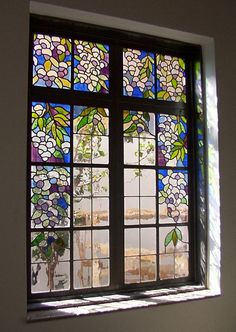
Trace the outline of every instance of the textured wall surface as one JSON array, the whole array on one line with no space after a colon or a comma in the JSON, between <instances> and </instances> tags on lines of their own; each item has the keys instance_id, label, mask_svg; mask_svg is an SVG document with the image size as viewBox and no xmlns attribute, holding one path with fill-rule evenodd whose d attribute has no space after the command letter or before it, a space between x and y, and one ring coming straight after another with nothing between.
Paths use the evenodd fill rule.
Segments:
<instances>
[{"instance_id":1,"label":"textured wall surface","mask_svg":"<svg viewBox=\"0 0 236 332\"><path fill-rule=\"evenodd\" d=\"M102 315L78 318L73 318L30 324L26 323L26 306L25 229L26 203L25 198L26 176L26 127L28 60L28 36L29 4L28 0L9 0L0 2L0 38L1 42L0 83L1 90L0 113L1 160L0 165L1 202L0 241L1 254L0 287L1 293L0 326L1 332L52 331L120 332L193 331L227 332L236 330L235 314L236 296L236 289L235 285L236 275L235 255L236 249L235 243L236 239L235 194L234 190L236 165L235 148L236 137L235 94L235 39L236 35L235 24L236 5L234 0L217 1L173 0L165 1L155 0L143 1L121 0L117 1L107 0L48 0L43 2L120 17L170 28L215 37L218 93L221 185L222 252L222 296L217 298L145 309L141 309Z\"/></svg>"}]
</instances>

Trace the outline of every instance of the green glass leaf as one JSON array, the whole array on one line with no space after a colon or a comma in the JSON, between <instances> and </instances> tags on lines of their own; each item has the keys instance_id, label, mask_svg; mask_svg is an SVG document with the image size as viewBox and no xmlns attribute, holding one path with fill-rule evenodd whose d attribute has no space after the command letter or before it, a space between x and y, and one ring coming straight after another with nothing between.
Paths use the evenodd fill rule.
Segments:
<instances>
[{"instance_id":1,"label":"green glass leaf","mask_svg":"<svg viewBox=\"0 0 236 332\"><path fill-rule=\"evenodd\" d=\"M178 151L180 150L176 149L171 153L170 158L171 160L175 158L176 158L177 154L178 156Z\"/></svg>"},{"instance_id":2,"label":"green glass leaf","mask_svg":"<svg viewBox=\"0 0 236 332\"><path fill-rule=\"evenodd\" d=\"M144 112L143 115L144 119L148 122L150 121L150 116L148 112Z\"/></svg>"},{"instance_id":3,"label":"green glass leaf","mask_svg":"<svg viewBox=\"0 0 236 332\"><path fill-rule=\"evenodd\" d=\"M181 159L183 162L185 155L185 148L182 148L181 151Z\"/></svg>"},{"instance_id":4,"label":"green glass leaf","mask_svg":"<svg viewBox=\"0 0 236 332\"><path fill-rule=\"evenodd\" d=\"M178 241L178 237L176 231L176 230L177 229L173 230L172 237L172 241L175 247L177 245Z\"/></svg>"},{"instance_id":5,"label":"green glass leaf","mask_svg":"<svg viewBox=\"0 0 236 332\"><path fill-rule=\"evenodd\" d=\"M98 113L104 117L107 117L108 116L105 110L103 109L105 108L97 108Z\"/></svg>"},{"instance_id":6,"label":"green glass leaf","mask_svg":"<svg viewBox=\"0 0 236 332\"><path fill-rule=\"evenodd\" d=\"M184 103L186 103L186 95L184 93L181 98Z\"/></svg>"},{"instance_id":7,"label":"green glass leaf","mask_svg":"<svg viewBox=\"0 0 236 332\"><path fill-rule=\"evenodd\" d=\"M79 132L79 130L85 126L87 123L88 125L88 116L87 115L83 117L80 121L77 127L77 131Z\"/></svg>"},{"instance_id":8,"label":"green glass leaf","mask_svg":"<svg viewBox=\"0 0 236 332\"><path fill-rule=\"evenodd\" d=\"M164 243L165 247L167 247L170 243L172 240L172 238L174 230L171 231L166 235Z\"/></svg>"},{"instance_id":9,"label":"green glass leaf","mask_svg":"<svg viewBox=\"0 0 236 332\"><path fill-rule=\"evenodd\" d=\"M133 124L125 130L125 133L131 133L135 132L137 128L136 124Z\"/></svg>"},{"instance_id":10,"label":"green glass leaf","mask_svg":"<svg viewBox=\"0 0 236 332\"><path fill-rule=\"evenodd\" d=\"M98 128L99 132L103 135L105 135L105 128L102 122L100 122L102 121L98 122Z\"/></svg>"},{"instance_id":11,"label":"green glass leaf","mask_svg":"<svg viewBox=\"0 0 236 332\"><path fill-rule=\"evenodd\" d=\"M178 228L175 229L175 230L178 240L180 240L181 242L182 238L182 233L180 229Z\"/></svg>"},{"instance_id":12,"label":"green glass leaf","mask_svg":"<svg viewBox=\"0 0 236 332\"><path fill-rule=\"evenodd\" d=\"M182 69L185 70L185 63L182 58L177 59L179 60L179 64Z\"/></svg>"},{"instance_id":13,"label":"green glass leaf","mask_svg":"<svg viewBox=\"0 0 236 332\"><path fill-rule=\"evenodd\" d=\"M128 115L124 118L123 123L127 123L131 121L132 119L132 115L128 114L130 115Z\"/></svg>"},{"instance_id":14,"label":"green glass leaf","mask_svg":"<svg viewBox=\"0 0 236 332\"><path fill-rule=\"evenodd\" d=\"M34 130L38 125L38 119L35 119L33 122L32 126L32 130Z\"/></svg>"},{"instance_id":15,"label":"green glass leaf","mask_svg":"<svg viewBox=\"0 0 236 332\"><path fill-rule=\"evenodd\" d=\"M104 45L100 44L96 44L97 48L98 48L102 51L106 53L109 51L106 49Z\"/></svg>"},{"instance_id":16,"label":"green glass leaf","mask_svg":"<svg viewBox=\"0 0 236 332\"><path fill-rule=\"evenodd\" d=\"M63 108L59 106L58 106L54 108L57 112L57 113L65 115L66 115L70 112L67 111Z\"/></svg>"},{"instance_id":17,"label":"green glass leaf","mask_svg":"<svg viewBox=\"0 0 236 332\"><path fill-rule=\"evenodd\" d=\"M177 86L177 81L174 79L172 79L171 82L173 87L176 88Z\"/></svg>"},{"instance_id":18,"label":"green glass leaf","mask_svg":"<svg viewBox=\"0 0 236 332\"><path fill-rule=\"evenodd\" d=\"M63 156L61 152L62 151L56 150L53 155L54 155L55 158L63 158Z\"/></svg>"},{"instance_id":19,"label":"green glass leaf","mask_svg":"<svg viewBox=\"0 0 236 332\"><path fill-rule=\"evenodd\" d=\"M38 246L40 243L41 242L45 239L45 237L44 233L40 233L40 235L39 233L31 243L31 246Z\"/></svg>"},{"instance_id":20,"label":"green glass leaf","mask_svg":"<svg viewBox=\"0 0 236 332\"><path fill-rule=\"evenodd\" d=\"M55 115L54 118L55 121L61 125L61 126L66 127L68 126L66 122L60 117L63 115ZM67 117L66 120L67 121L68 121Z\"/></svg>"},{"instance_id":21,"label":"green glass leaf","mask_svg":"<svg viewBox=\"0 0 236 332\"><path fill-rule=\"evenodd\" d=\"M44 123L44 119L40 117L38 120L38 125L41 131L42 129L43 131Z\"/></svg>"}]
</instances>

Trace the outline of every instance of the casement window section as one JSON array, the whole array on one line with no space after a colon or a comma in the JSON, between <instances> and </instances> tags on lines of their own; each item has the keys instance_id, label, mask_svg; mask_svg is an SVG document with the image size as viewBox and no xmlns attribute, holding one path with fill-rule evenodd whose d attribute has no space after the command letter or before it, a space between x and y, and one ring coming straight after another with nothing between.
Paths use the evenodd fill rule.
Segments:
<instances>
[{"instance_id":1,"label":"casement window section","mask_svg":"<svg viewBox=\"0 0 236 332\"><path fill-rule=\"evenodd\" d=\"M28 224L27 228L28 286L28 319L33 320L107 312L201 298L219 294L219 290L209 291L210 275L207 258L207 247L212 244L207 238L207 223L210 215L208 198L210 188L207 181L209 162L206 141L206 97L203 77L202 46L193 43L183 42L115 28L42 16L32 15L30 25L28 129Z\"/></svg>"}]
</instances>

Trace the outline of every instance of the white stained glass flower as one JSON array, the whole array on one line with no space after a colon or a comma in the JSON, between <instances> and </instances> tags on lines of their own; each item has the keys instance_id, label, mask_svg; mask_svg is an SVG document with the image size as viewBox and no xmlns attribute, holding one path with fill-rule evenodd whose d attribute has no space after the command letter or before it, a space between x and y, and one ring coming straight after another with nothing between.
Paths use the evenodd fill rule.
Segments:
<instances>
[{"instance_id":1,"label":"white stained glass flower","mask_svg":"<svg viewBox=\"0 0 236 332\"><path fill-rule=\"evenodd\" d=\"M37 148L40 155L43 161L47 161L55 151L56 141L51 137L44 132L43 131L39 131L36 133L33 132L32 137L33 146Z\"/></svg>"}]
</instances>

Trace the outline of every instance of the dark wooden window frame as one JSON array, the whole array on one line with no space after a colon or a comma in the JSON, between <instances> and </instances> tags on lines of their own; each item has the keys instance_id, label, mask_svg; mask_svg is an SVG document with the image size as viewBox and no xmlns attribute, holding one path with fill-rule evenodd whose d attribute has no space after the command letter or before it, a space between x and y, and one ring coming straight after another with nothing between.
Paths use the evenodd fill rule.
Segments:
<instances>
[{"instance_id":1,"label":"dark wooden window frame","mask_svg":"<svg viewBox=\"0 0 236 332\"><path fill-rule=\"evenodd\" d=\"M198 117L196 109L196 102L195 90L196 78L194 74L194 66L196 62L201 62L201 50L200 46L145 35L80 23L31 15L29 58L29 95L28 138L30 138L31 130L31 101L58 103L72 105L107 107L109 109L110 135L109 153L110 187L110 287L73 290L71 283L71 290L59 292L31 294L30 245L30 167L39 163L30 163L30 139L28 139L28 164L27 175L28 179L27 206L27 212L28 220L27 224L28 298L29 302L35 302L43 300L61 299L79 297L86 294L95 295L132 292L147 289L153 289L189 285L204 284L206 276L200 265L200 239L205 241L205 233L201 229L198 222L200 215L200 195L205 198L205 188L199 188L198 181L198 172L199 168L198 157L198 140L197 136L198 124ZM189 221L189 248L190 256L189 277L172 280L159 280L154 282L124 285L124 226L121 222L124 216L123 195L123 170L130 167L123 164L123 130L122 113L123 109L137 110L155 113L177 114L186 116L188 120L188 146L189 164L187 168L189 172ZM71 38L75 38L108 44L110 48L110 87L109 94L94 93L60 89L55 89L32 86L32 49L33 35L37 33L56 35ZM187 85L187 104L181 103L122 96L122 51L124 47L140 49L152 52L158 52L184 58L186 63ZM82 167L93 167L94 164L75 164ZM65 165L73 168L73 161ZM203 208L206 212L206 203L204 198ZM73 233L73 224L68 230ZM141 227L154 227L154 225L143 226ZM72 252L72 235L70 248ZM159 168L149 166L146 168ZM158 230L158 221L156 226Z\"/></svg>"}]
</instances>

